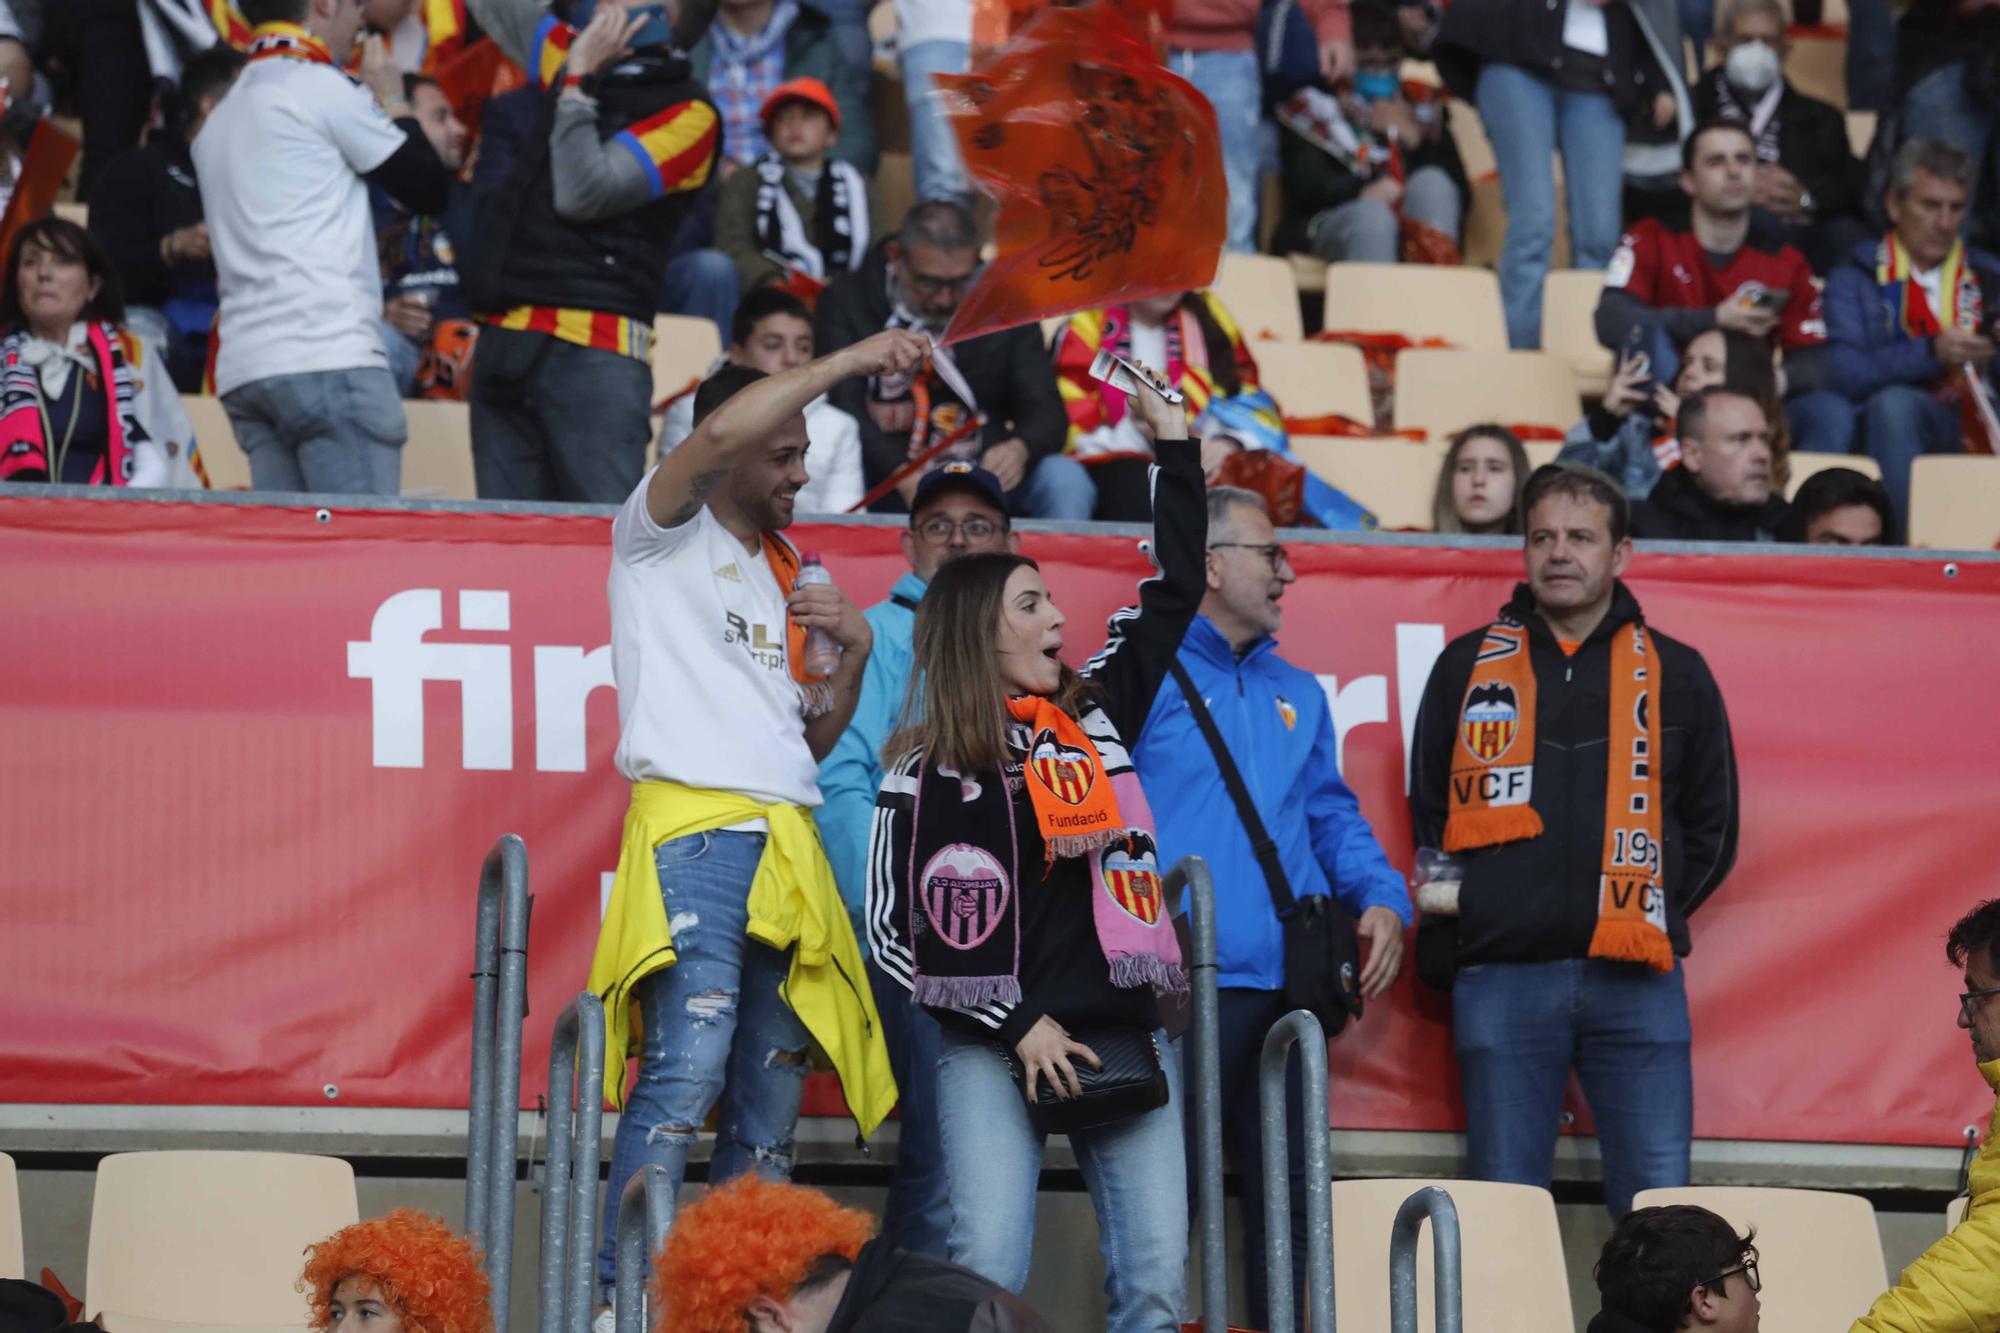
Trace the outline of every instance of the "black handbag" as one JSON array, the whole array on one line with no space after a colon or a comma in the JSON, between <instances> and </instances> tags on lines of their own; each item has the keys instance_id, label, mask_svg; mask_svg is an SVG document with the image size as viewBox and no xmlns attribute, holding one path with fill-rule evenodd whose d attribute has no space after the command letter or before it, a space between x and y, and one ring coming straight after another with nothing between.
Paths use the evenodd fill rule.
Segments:
<instances>
[{"instance_id":1,"label":"black handbag","mask_svg":"<svg viewBox=\"0 0 2000 1333\"><path fill-rule=\"evenodd\" d=\"M1282 928L1284 955L1284 995L1287 1005L1312 1012L1329 1038L1363 1013L1364 1001L1359 988L1359 949L1353 920L1330 895L1312 895L1300 900L1293 894L1275 845L1254 805L1239 770L1194 682L1176 657L1170 668L1210 749L1253 848Z\"/></svg>"},{"instance_id":2,"label":"black handbag","mask_svg":"<svg viewBox=\"0 0 2000 1333\"><path fill-rule=\"evenodd\" d=\"M1090 1048L1102 1064L1096 1069L1079 1056L1070 1058L1082 1089L1080 1097L1058 1098L1047 1078L1038 1082L1036 1100L1030 1104L1030 1117L1039 1133L1070 1133L1127 1119L1166 1105L1170 1093L1157 1033L1139 1028L1117 1027L1070 1032L1070 1039ZM1002 1047L1010 1075L1025 1089L1025 1068L1016 1051Z\"/></svg>"}]
</instances>

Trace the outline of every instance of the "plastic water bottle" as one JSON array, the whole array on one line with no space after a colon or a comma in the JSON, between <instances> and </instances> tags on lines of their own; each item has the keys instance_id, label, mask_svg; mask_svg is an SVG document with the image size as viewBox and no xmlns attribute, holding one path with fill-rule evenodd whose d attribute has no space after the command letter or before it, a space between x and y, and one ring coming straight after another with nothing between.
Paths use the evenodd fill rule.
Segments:
<instances>
[{"instance_id":1,"label":"plastic water bottle","mask_svg":"<svg viewBox=\"0 0 2000 1333\"><path fill-rule=\"evenodd\" d=\"M841 646L825 628L815 626L808 630L804 648L804 669L809 675L820 676L830 675L839 665L843 650ZM830 585L833 581L831 574L824 567L817 552L802 553L801 567L795 579L795 586Z\"/></svg>"}]
</instances>

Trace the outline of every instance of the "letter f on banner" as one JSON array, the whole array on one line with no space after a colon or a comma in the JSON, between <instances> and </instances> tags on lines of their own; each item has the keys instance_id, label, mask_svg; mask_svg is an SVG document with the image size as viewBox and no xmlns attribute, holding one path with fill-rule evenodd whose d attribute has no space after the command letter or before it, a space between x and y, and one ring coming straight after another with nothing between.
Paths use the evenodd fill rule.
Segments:
<instances>
[{"instance_id":1,"label":"letter f on banner","mask_svg":"<svg viewBox=\"0 0 2000 1333\"><path fill-rule=\"evenodd\" d=\"M511 648L503 644L457 644L424 642L424 634L442 629L442 592L438 589L411 589L393 595L380 605L371 620L369 640L348 642L347 676L372 681L373 765L380 768L422 768L424 764L424 682L453 680L461 686L462 762L466 770L507 770L512 768ZM463 631L505 631L511 626L507 591L459 591L459 628Z\"/></svg>"}]
</instances>

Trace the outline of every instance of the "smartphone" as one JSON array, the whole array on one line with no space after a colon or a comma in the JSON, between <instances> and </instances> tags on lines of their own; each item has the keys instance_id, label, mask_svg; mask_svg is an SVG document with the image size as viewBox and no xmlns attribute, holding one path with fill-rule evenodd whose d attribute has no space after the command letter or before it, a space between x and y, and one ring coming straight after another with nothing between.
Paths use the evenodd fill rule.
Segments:
<instances>
[{"instance_id":1,"label":"smartphone","mask_svg":"<svg viewBox=\"0 0 2000 1333\"><path fill-rule=\"evenodd\" d=\"M1657 415L1659 410L1655 397L1655 381L1652 377L1651 357L1648 349L1652 340L1651 331L1642 325L1634 325L1624 338L1620 355L1620 362L1634 361L1641 377L1632 387L1641 397L1640 405L1635 410L1638 414L1649 417Z\"/></svg>"},{"instance_id":2,"label":"smartphone","mask_svg":"<svg viewBox=\"0 0 2000 1333\"><path fill-rule=\"evenodd\" d=\"M1752 295L1751 304L1757 308L1775 312L1783 310L1791 298L1790 291L1768 288L1760 288Z\"/></svg>"},{"instance_id":3,"label":"smartphone","mask_svg":"<svg viewBox=\"0 0 2000 1333\"><path fill-rule=\"evenodd\" d=\"M1146 373L1141 367L1104 347L1100 347L1088 371L1092 377L1130 396L1139 392L1142 384L1171 404L1181 404L1185 396L1171 385Z\"/></svg>"}]
</instances>

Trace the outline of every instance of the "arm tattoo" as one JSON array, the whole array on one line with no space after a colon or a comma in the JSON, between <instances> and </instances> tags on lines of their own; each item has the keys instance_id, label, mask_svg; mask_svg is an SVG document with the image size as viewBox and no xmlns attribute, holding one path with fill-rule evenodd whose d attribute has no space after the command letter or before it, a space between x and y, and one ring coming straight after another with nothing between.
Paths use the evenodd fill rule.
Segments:
<instances>
[{"instance_id":1,"label":"arm tattoo","mask_svg":"<svg viewBox=\"0 0 2000 1333\"><path fill-rule=\"evenodd\" d=\"M719 483L728 473L728 469L707 471L696 474L690 481L687 501L661 526L668 529L680 527L693 519L704 505Z\"/></svg>"}]
</instances>

